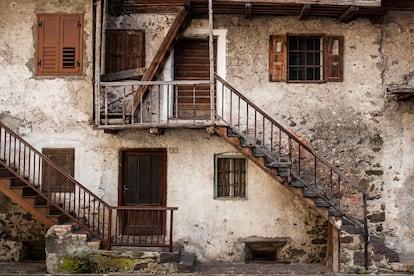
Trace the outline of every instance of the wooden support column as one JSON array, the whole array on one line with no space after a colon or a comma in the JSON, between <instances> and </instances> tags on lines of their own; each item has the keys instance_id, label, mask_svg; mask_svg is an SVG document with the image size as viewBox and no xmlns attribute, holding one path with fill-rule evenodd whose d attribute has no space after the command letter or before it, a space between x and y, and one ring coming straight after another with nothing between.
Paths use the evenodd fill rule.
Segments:
<instances>
[{"instance_id":1,"label":"wooden support column","mask_svg":"<svg viewBox=\"0 0 414 276\"><path fill-rule=\"evenodd\" d=\"M213 26L213 7L212 0L209 0L208 4L209 6L209 48L210 76L210 96L211 116L211 120L213 124L215 120L215 90L215 86L214 79L215 81L214 70L214 47Z\"/></svg>"},{"instance_id":2,"label":"wooden support column","mask_svg":"<svg viewBox=\"0 0 414 276\"><path fill-rule=\"evenodd\" d=\"M251 19L252 17L252 5L253 7L252 3L248 2L250 3L245 3L245 18L247 19Z\"/></svg>"},{"instance_id":3,"label":"wooden support column","mask_svg":"<svg viewBox=\"0 0 414 276\"><path fill-rule=\"evenodd\" d=\"M334 225L333 225L331 221L328 221L328 241L327 248L328 252L327 261L327 266L332 268L332 271L336 273L337 272L339 271L339 250L340 252L339 243L339 229Z\"/></svg>"},{"instance_id":4,"label":"wooden support column","mask_svg":"<svg viewBox=\"0 0 414 276\"><path fill-rule=\"evenodd\" d=\"M350 6L342 13L338 19L341 22L345 22L349 20L358 10L359 12L359 7L357 6Z\"/></svg>"},{"instance_id":5,"label":"wooden support column","mask_svg":"<svg viewBox=\"0 0 414 276\"><path fill-rule=\"evenodd\" d=\"M96 14L95 23L95 58L94 62L95 64L94 69L95 67L94 78L94 92L95 114L95 125L100 125L100 103L99 99L100 89L100 82L101 60L101 53L102 31L102 0L96 0L96 11L95 16ZM105 0L104 1L105 4Z\"/></svg>"},{"instance_id":6,"label":"wooden support column","mask_svg":"<svg viewBox=\"0 0 414 276\"><path fill-rule=\"evenodd\" d=\"M311 4L304 4L301 11L299 18L300 20L304 20L308 15L311 9Z\"/></svg>"}]
</instances>

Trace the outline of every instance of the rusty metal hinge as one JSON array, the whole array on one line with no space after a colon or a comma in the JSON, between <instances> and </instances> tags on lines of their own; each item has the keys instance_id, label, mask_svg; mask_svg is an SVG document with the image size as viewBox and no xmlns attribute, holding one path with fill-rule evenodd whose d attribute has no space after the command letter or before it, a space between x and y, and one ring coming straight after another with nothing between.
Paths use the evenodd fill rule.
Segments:
<instances>
[{"instance_id":1,"label":"rusty metal hinge","mask_svg":"<svg viewBox=\"0 0 414 276\"><path fill-rule=\"evenodd\" d=\"M77 23L77 27L80 28L81 28L81 24L79 20Z\"/></svg>"},{"instance_id":2,"label":"rusty metal hinge","mask_svg":"<svg viewBox=\"0 0 414 276\"><path fill-rule=\"evenodd\" d=\"M39 60L37 65L40 67L42 66L42 60Z\"/></svg>"},{"instance_id":3,"label":"rusty metal hinge","mask_svg":"<svg viewBox=\"0 0 414 276\"><path fill-rule=\"evenodd\" d=\"M38 27L41 28L43 27L43 21L41 21L38 23Z\"/></svg>"}]
</instances>

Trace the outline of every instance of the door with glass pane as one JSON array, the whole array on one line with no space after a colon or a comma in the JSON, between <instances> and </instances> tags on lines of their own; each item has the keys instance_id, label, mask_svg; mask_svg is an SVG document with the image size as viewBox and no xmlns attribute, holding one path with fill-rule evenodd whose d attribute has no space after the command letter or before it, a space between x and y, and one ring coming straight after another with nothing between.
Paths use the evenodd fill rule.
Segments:
<instances>
[{"instance_id":1,"label":"door with glass pane","mask_svg":"<svg viewBox=\"0 0 414 276\"><path fill-rule=\"evenodd\" d=\"M166 207L166 150L160 149L146 150L132 150L122 151L121 165L122 171L120 185L120 205L130 207L135 206L143 208L131 211L124 210L121 217L123 229L123 234L136 235L160 235L164 233L166 215L164 210L160 210L156 207Z\"/></svg>"}]
</instances>

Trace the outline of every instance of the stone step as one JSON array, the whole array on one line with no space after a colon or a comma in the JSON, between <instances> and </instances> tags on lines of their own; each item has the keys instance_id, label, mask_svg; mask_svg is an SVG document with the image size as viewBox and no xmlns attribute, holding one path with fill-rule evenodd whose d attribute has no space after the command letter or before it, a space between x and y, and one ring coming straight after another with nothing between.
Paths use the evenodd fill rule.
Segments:
<instances>
[{"instance_id":1,"label":"stone step","mask_svg":"<svg viewBox=\"0 0 414 276\"><path fill-rule=\"evenodd\" d=\"M196 259L196 255L191 253L182 253L179 260L178 265L178 272L181 273L192 273L194 270Z\"/></svg>"}]
</instances>

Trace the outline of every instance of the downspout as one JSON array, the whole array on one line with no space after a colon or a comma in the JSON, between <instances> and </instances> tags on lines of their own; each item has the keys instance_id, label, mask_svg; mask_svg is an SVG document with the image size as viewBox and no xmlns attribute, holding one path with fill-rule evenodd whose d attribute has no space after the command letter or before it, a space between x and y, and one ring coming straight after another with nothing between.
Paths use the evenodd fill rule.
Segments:
<instances>
[{"instance_id":1,"label":"downspout","mask_svg":"<svg viewBox=\"0 0 414 276\"><path fill-rule=\"evenodd\" d=\"M215 104L215 98L214 71L214 48L213 39L214 41L213 32L213 9L212 0L209 0L208 4L209 18L209 55L210 61L209 59L210 71L210 93L211 115L211 123L214 124L216 115Z\"/></svg>"}]
</instances>

